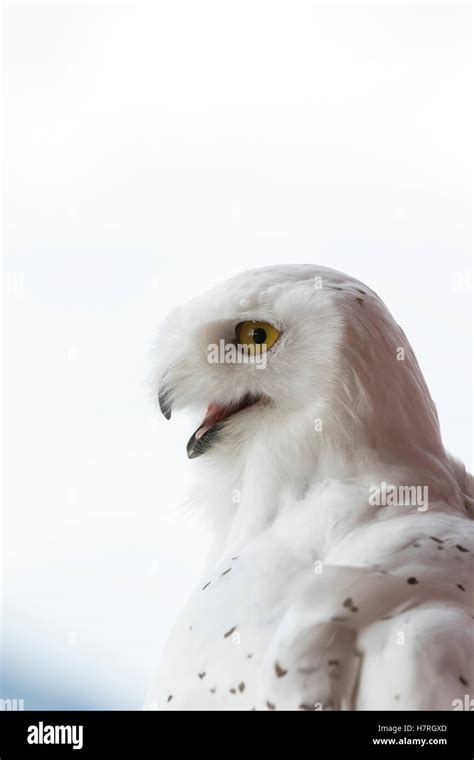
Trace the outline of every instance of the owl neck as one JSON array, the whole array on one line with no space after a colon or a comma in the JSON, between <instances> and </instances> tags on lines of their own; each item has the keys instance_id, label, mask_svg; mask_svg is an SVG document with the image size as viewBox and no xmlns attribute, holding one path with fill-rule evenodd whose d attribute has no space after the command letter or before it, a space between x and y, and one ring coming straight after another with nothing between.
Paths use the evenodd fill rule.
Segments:
<instances>
[{"instance_id":1,"label":"owl neck","mask_svg":"<svg viewBox=\"0 0 474 760\"><path fill-rule=\"evenodd\" d=\"M201 484L201 501L208 511L215 537L210 563L228 553L238 553L241 547L270 528L282 512L298 508L298 503L312 498L319 485L326 483L344 485L352 483L359 489L368 489L383 482L428 487L430 502L441 500L460 506L461 494L440 438L436 414L429 395L416 400L399 391L390 408L383 408L382 400L365 403L354 394L350 399L332 399L329 405L316 404L310 409L290 415L276 412L264 419L254 436L210 463ZM417 380L414 391L419 395L424 389ZM355 383L362 394L362 385ZM313 509L319 508L316 498Z\"/></svg>"}]
</instances>

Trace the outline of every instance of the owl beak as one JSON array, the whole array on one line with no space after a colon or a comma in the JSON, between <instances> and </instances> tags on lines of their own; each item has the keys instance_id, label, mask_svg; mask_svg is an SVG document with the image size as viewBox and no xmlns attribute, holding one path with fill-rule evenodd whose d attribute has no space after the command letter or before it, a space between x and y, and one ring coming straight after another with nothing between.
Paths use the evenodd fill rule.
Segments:
<instances>
[{"instance_id":1,"label":"owl beak","mask_svg":"<svg viewBox=\"0 0 474 760\"><path fill-rule=\"evenodd\" d=\"M189 458L196 458L207 452L220 437L223 430L224 424L227 420L240 412L242 412L260 402L265 403L268 399L262 396L253 396L247 392L240 400L228 405L221 405L217 403L210 403L203 421L199 427L193 434L187 444L187 453Z\"/></svg>"},{"instance_id":2,"label":"owl beak","mask_svg":"<svg viewBox=\"0 0 474 760\"><path fill-rule=\"evenodd\" d=\"M229 418L258 404L266 403L270 400L262 395L257 396L246 393L241 399L227 405L222 405L211 402L208 406L206 414L200 426L193 434L187 444L187 454L190 459L198 457L207 452L220 436L225 423ZM159 385L158 396L159 407L163 415L168 421L171 417L173 402L173 393L175 386L172 380L170 368L163 375Z\"/></svg>"},{"instance_id":3,"label":"owl beak","mask_svg":"<svg viewBox=\"0 0 474 760\"><path fill-rule=\"evenodd\" d=\"M213 444L219 436L219 433L222 428L222 424L217 424L208 428L200 428L193 434L188 442L186 449L188 457L190 459L198 457L206 452Z\"/></svg>"},{"instance_id":4,"label":"owl beak","mask_svg":"<svg viewBox=\"0 0 474 760\"><path fill-rule=\"evenodd\" d=\"M172 388L167 380L165 375L160 385L158 395L158 399L160 410L166 419L169 420L171 417L172 407L171 392Z\"/></svg>"}]
</instances>

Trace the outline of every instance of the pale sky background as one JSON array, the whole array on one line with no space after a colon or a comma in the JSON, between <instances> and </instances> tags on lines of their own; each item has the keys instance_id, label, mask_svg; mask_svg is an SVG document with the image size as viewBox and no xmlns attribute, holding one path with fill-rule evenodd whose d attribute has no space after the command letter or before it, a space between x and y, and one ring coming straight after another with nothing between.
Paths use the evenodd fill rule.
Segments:
<instances>
[{"instance_id":1,"label":"pale sky background","mask_svg":"<svg viewBox=\"0 0 474 760\"><path fill-rule=\"evenodd\" d=\"M447 448L467 462L472 462L470 279L471 12L469 3L320 4L303 0L173 2L4 4L4 159L3 570L3 676L0 697L25 698L25 708L139 708L172 620L197 581L206 546L206 531L179 515L191 469L184 448L192 430L184 416L167 423L154 409L147 384L155 329L170 308L240 270L268 264L314 262L351 273L379 292L412 342L436 402Z\"/></svg>"}]
</instances>

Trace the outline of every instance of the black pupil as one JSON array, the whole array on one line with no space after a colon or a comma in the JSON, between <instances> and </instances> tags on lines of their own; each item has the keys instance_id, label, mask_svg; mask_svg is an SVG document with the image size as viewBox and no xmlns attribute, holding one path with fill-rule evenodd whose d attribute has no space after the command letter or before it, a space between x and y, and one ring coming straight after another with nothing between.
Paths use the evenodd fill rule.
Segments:
<instances>
[{"instance_id":1,"label":"black pupil","mask_svg":"<svg viewBox=\"0 0 474 760\"><path fill-rule=\"evenodd\" d=\"M252 335L253 339L256 344L261 344L265 343L267 336L265 329L261 328L255 328Z\"/></svg>"}]
</instances>

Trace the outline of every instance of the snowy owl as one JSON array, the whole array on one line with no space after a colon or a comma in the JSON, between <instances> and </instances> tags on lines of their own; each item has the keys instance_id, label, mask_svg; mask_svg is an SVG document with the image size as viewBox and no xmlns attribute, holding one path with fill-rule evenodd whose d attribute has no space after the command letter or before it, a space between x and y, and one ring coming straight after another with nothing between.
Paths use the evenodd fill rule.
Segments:
<instances>
[{"instance_id":1,"label":"snowy owl","mask_svg":"<svg viewBox=\"0 0 474 760\"><path fill-rule=\"evenodd\" d=\"M212 525L213 542L205 573L174 627L144 706L149 709L172 710L454 710L474 691L472 590L474 541L472 476L443 447L436 410L409 342L379 297L361 282L328 268L301 265L265 267L240 274L172 312L160 333L156 387L162 412L168 420L175 409L188 409L198 416L187 450L197 477L193 497Z\"/></svg>"}]
</instances>

